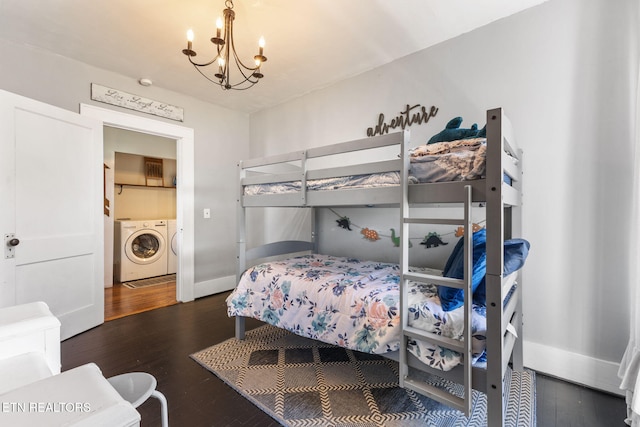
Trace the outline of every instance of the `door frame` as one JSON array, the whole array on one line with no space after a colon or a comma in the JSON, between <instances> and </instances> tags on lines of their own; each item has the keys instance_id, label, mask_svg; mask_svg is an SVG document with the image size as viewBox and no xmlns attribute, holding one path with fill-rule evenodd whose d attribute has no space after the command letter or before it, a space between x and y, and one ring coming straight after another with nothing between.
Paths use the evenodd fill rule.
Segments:
<instances>
[{"instance_id":1,"label":"door frame","mask_svg":"<svg viewBox=\"0 0 640 427\"><path fill-rule=\"evenodd\" d=\"M194 262L195 258L194 241L195 230L194 203L194 129L147 118L131 114L124 113L87 104L80 104L80 115L91 117L103 122L103 126L108 126L143 133L174 139L177 141L176 154L177 169L176 174L176 220L180 246L178 261L178 273L176 277L176 299L181 302L186 302L194 300L195 272ZM98 190L102 193L102 187Z\"/></svg>"}]
</instances>

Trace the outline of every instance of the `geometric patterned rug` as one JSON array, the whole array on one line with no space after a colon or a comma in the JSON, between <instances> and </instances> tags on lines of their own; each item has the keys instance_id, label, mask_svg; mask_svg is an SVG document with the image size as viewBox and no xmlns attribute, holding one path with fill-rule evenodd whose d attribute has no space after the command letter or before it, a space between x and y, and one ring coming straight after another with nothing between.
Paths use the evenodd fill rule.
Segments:
<instances>
[{"instance_id":1,"label":"geometric patterned rug","mask_svg":"<svg viewBox=\"0 0 640 427\"><path fill-rule=\"evenodd\" d=\"M486 426L486 395L474 390L472 409L469 419L461 412L421 395L398 387L398 363L379 356L349 350L308 339L269 325L248 331L243 342L233 338L191 355L191 357L284 426L461 426ZM510 384L506 391L507 408L506 425L516 427L536 425L535 404L535 375L532 371L510 372L507 378ZM425 375L424 380L437 386L460 394L463 387L438 377Z\"/></svg>"}]
</instances>

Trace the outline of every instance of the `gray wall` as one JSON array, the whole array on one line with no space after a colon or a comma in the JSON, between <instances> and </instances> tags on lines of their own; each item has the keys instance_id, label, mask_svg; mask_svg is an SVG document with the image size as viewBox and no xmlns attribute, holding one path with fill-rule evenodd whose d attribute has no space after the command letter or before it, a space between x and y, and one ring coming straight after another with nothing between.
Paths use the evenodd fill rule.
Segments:
<instances>
[{"instance_id":1,"label":"gray wall","mask_svg":"<svg viewBox=\"0 0 640 427\"><path fill-rule=\"evenodd\" d=\"M628 260L626 256L626 230L630 224L633 133L638 62L637 3L630 0L552 0L541 5L335 85L251 116L251 156L271 154L363 137L382 111L389 118L409 104L436 105L440 112L429 124L411 128L413 144L423 143L455 116L463 116L465 126L475 122L484 125L486 108L504 107L514 126L520 144L525 151L524 214L524 235L533 244L524 277L525 317L525 360L530 367L614 392L618 391L616 372L628 339L629 311ZM386 232L393 219L383 220L362 209L360 214L349 210L350 218L363 226L379 227ZM372 243L353 237L353 253L370 250ZM322 251L344 250L344 241L334 245L335 239L324 239ZM325 229L335 229L334 216L326 215ZM377 243L379 251L394 251L388 244ZM392 257L389 252L380 252L377 257Z\"/></svg>"},{"instance_id":2,"label":"gray wall","mask_svg":"<svg viewBox=\"0 0 640 427\"><path fill-rule=\"evenodd\" d=\"M236 189L228 177L236 177L236 161L248 156L249 118L247 114L224 109L156 86L142 87L133 79L90 66L86 64L27 46L13 44L5 40L0 40L0 55L7 59L0 68L0 89L15 93L72 111L78 112L80 103L92 104L102 107L193 128L195 139L195 283L200 284L235 275L235 211ZM90 83L97 83L141 96L183 107L185 119L182 123L94 102L90 98ZM211 209L211 219L203 219L202 212L205 207Z\"/></svg>"}]
</instances>

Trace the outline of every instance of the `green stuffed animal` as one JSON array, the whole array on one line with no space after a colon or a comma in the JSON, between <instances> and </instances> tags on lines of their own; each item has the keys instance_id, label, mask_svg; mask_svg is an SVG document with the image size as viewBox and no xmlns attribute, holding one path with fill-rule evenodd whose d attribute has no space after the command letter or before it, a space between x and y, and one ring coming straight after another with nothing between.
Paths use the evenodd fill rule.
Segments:
<instances>
[{"instance_id":1,"label":"green stuffed animal","mask_svg":"<svg viewBox=\"0 0 640 427\"><path fill-rule=\"evenodd\" d=\"M479 130L477 124L474 123L469 129L459 128L463 120L462 117L456 117L448 122L444 130L430 138L427 144L431 144L439 142L446 142L464 139L477 138L486 137L486 126Z\"/></svg>"}]
</instances>

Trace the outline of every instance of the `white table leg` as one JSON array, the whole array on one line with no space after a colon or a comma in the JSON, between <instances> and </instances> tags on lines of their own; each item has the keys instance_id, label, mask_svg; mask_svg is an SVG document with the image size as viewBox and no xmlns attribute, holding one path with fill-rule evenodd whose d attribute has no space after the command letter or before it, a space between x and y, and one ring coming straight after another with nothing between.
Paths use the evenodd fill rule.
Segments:
<instances>
[{"instance_id":1,"label":"white table leg","mask_svg":"<svg viewBox=\"0 0 640 427\"><path fill-rule=\"evenodd\" d=\"M160 392L156 390L154 390L151 395L159 400L160 400L161 406L162 423L162 427L168 427L168 414L167 401L164 395Z\"/></svg>"}]
</instances>

